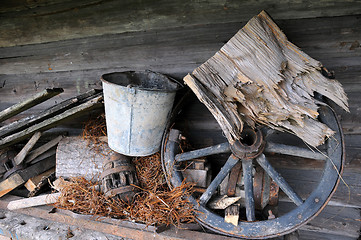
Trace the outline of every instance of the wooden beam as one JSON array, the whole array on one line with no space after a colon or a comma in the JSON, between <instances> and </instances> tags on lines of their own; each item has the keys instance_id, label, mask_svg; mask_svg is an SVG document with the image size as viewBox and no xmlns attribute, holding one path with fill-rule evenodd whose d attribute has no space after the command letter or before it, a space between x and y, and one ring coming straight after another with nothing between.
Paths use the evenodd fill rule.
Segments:
<instances>
[{"instance_id":1,"label":"wooden beam","mask_svg":"<svg viewBox=\"0 0 361 240\"><path fill-rule=\"evenodd\" d=\"M6 137L0 140L0 149L15 143L21 141L26 138L30 135L37 131L43 131L51 128L57 125L64 120L68 120L73 117L76 117L76 114L93 109L102 105L101 101L102 101L103 97L104 96L100 95L84 103L74 107L62 113L44 121L19 132Z\"/></svg>"},{"instance_id":2,"label":"wooden beam","mask_svg":"<svg viewBox=\"0 0 361 240\"><path fill-rule=\"evenodd\" d=\"M32 151L31 151L25 159L25 162L28 163L29 163L39 156L44 153L50 149L54 147L60 142L63 137L64 136L58 136L47 143Z\"/></svg>"},{"instance_id":3,"label":"wooden beam","mask_svg":"<svg viewBox=\"0 0 361 240\"><path fill-rule=\"evenodd\" d=\"M43 111L38 114L23 118L19 120L6 125L0 127L0 137L3 137L15 132L21 131L25 128L40 122L46 119L54 116L69 109L74 106L84 102L90 97L100 92L100 91L93 89L85 93L75 97L73 97L51 107Z\"/></svg>"},{"instance_id":4,"label":"wooden beam","mask_svg":"<svg viewBox=\"0 0 361 240\"><path fill-rule=\"evenodd\" d=\"M19 200L10 201L7 207L9 210L13 210L31 207L44 205L51 204L56 202L60 195L60 193L54 193L50 194L46 194L34 197L21 199Z\"/></svg>"},{"instance_id":5,"label":"wooden beam","mask_svg":"<svg viewBox=\"0 0 361 240\"><path fill-rule=\"evenodd\" d=\"M52 97L57 95L63 92L63 88L54 88L52 89L46 89L39 93L25 100L6 109L0 112L0 122L10 118L15 115L32 107L47 100Z\"/></svg>"},{"instance_id":6,"label":"wooden beam","mask_svg":"<svg viewBox=\"0 0 361 240\"><path fill-rule=\"evenodd\" d=\"M18 173L14 173L5 180L3 180L0 184L0 197L1 197L5 195L19 186L25 183L25 181Z\"/></svg>"},{"instance_id":7,"label":"wooden beam","mask_svg":"<svg viewBox=\"0 0 361 240\"><path fill-rule=\"evenodd\" d=\"M28 153L36 143L39 139L41 136L41 132L36 132L30 139L18 154L15 156L14 161L16 165L20 165L23 161L24 160Z\"/></svg>"}]
</instances>

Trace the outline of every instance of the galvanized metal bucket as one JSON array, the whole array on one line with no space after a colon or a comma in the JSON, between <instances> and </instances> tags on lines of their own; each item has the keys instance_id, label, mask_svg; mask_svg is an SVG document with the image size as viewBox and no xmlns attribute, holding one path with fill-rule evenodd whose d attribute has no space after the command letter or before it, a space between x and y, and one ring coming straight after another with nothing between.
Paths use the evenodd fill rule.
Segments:
<instances>
[{"instance_id":1,"label":"galvanized metal bucket","mask_svg":"<svg viewBox=\"0 0 361 240\"><path fill-rule=\"evenodd\" d=\"M127 72L119 72L104 74L101 78L103 85L108 142L110 148L119 153L129 156L147 156L159 151L162 137L164 131L172 108L176 92L182 85L161 74L149 71L139 72L129 71Z\"/></svg>"}]
</instances>

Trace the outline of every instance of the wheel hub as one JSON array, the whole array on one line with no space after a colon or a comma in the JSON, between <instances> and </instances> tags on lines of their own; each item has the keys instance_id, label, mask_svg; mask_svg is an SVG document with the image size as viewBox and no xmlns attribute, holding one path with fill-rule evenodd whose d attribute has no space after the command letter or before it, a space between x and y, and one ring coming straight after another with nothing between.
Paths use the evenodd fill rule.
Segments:
<instances>
[{"instance_id":1,"label":"wheel hub","mask_svg":"<svg viewBox=\"0 0 361 240\"><path fill-rule=\"evenodd\" d=\"M265 142L263 138L262 132L258 129L245 128L242 132L241 137L241 139L237 141L230 146L231 152L237 157L242 160L249 160L258 157L263 151L265 146Z\"/></svg>"}]
</instances>

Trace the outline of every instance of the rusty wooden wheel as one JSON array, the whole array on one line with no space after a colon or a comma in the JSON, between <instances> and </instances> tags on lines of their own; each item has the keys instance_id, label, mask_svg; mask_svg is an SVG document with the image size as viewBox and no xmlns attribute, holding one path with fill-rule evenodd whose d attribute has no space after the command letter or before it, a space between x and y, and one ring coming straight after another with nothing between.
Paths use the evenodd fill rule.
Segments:
<instances>
[{"instance_id":1,"label":"rusty wooden wheel","mask_svg":"<svg viewBox=\"0 0 361 240\"><path fill-rule=\"evenodd\" d=\"M268 136L259 130L245 129L244 134L248 135L245 141L239 141L231 147L228 142L188 152L179 153L179 142L181 131L172 128L164 135L162 150L162 156L163 166L171 187L179 186L183 180L183 172L178 170L181 162L216 154L225 153L230 153L229 158L207 187L200 197L191 196L189 200L197 211L196 217L200 224L218 233L240 238L263 239L274 237L290 233L308 222L322 210L330 199L339 182L344 162L344 143L341 128L334 111L328 106L324 105L319 108L319 120L327 125L336 132L334 136L328 139L324 145L323 151L312 151L306 147L292 146L285 144L278 144L268 141ZM314 190L306 197L302 197L290 186L285 178L275 169L267 158L269 153L275 153L285 155L289 157L301 157L324 162L323 174ZM208 207L209 200L215 195L217 188L225 177L241 161L244 186L244 197L241 208L245 210L244 218L240 217L238 223L234 224L225 222L223 214ZM267 218L261 217L256 209L255 202L254 181L256 181L253 168L255 166L263 169L277 184L282 191L294 205L293 209L281 215Z\"/></svg>"}]
</instances>

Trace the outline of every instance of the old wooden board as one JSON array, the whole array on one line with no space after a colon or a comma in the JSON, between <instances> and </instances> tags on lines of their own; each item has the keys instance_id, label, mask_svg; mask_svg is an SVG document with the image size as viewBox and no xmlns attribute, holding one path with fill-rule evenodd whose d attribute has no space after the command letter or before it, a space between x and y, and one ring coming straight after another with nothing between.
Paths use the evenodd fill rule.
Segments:
<instances>
[{"instance_id":1,"label":"old wooden board","mask_svg":"<svg viewBox=\"0 0 361 240\"><path fill-rule=\"evenodd\" d=\"M53 193L49 194L46 194L34 197L26 198L10 201L7 207L10 210L14 210L19 209L32 207L37 206L53 204L53 203L57 202L60 195L60 193Z\"/></svg>"},{"instance_id":2,"label":"old wooden board","mask_svg":"<svg viewBox=\"0 0 361 240\"><path fill-rule=\"evenodd\" d=\"M89 180L99 180L100 175L103 171L103 161L114 152L108 147L107 142L99 142L99 144L95 144L90 140L85 140L80 137L67 137L61 140L57 148L56 159L56 177L61 177L66 178L77 177L82 176Z\"/></svg>"},{"instance_id":3,"label":"old wooden board","mask_svg":"<svg viewBox=\"0 0 361 240\"><path fill-rule=\"evenodd\" d=\"M359 220L361 216L358 208L340 207L326 206L325 208L316 218L300 228L300 233L301 239L317 239L316 237L317 235L320 240L320 234L324 234L329 235L329 238L321 238L322 239L358 239L360 230L361 224ZM292 203L280 203L279 210L280 214L284 213L292 209ZM311 238L307 238L308 235L312 235L315 236ZM305 238L301 236L306 235Z\"/></svg>"},{"instance_id":4,"label":"old wooden board","mask_svg":"<svg viewBox=\"0 0 361 240\"><path fill-rule=\"evenodd\" d=\"M60 103L57 103L49 108L39 113L18 120L4 126L0 127L0 136L3 137L12 133L20 131L25 128L40 122L46 119L54 116L61 113L70 108L82 103L92 96L94 96L101 91L93 89L83 94L66 100Z\"/></svg>"},{"instance_id":5,"label":"old wooden board","mask_svg":"<svg viewBox=\"0 0 361 240\"><path fill-rule=\"evenodd\" d=\"M14 158L14 161L16 164L17 165L21 164L27 155L28 153L33 147L39 139L41 136L41 132L35 132L34 134L21 150Z\"/></svg>"},{"instance_id":6,"label":"old wooden board","mask_svg":"<svg viewBox=\"0 0 361 240\"><path fill-rule=\"evenodd\" d=\"M28 155L25 160L26 163L29 163L35 159L42 154L46 152L57 145L61 140L64 137L60 135L43 145L35 149L31 152Z\"/></svg>"},{"instance_id":7,"label":"old wooden board","mask_svg":"<svg viewBox=\"0 0 361 240\"><path fill-rule=\"evenodd\" d=\"M39 218L45 219L51 221L72 225L81 228L90 229L96 231L100 231L104 233L111 234L121 237L133 239L204 239L215 240L220 238L220 235L207 233L200 231L192 231L181 229L170 228L159 233L147 230L146 225L142 228L132 228L128 223L128 226L122 226L121 221L108 223L109 222L102 222L101 219L97 220L86 218L75 218L59 211L60 212L51 213L52 206L42 206L40 207L33 207L15 210L14 212ZM0 199L0 209L6 209L9 201L20 199L17 197L9 196ZM224 236L221 235L222 239L236 240L237 239Z\"/></svg>"},{"instance_id":8,"label":"old wooden board","mask_svg":"<svg viewBox=\"0 0 361 240\"><path fill-rule=\"evenodd\" d=\"M86 102L72 108L62 113L30 127L26 129L19 132L15 133L0 140L0 148L3 148L12 144L19 142L27 137L33 133L37 131L43 131L51 128L66 120L73 119L83 113L81 112L86 112L96 108L102 107L103 106L101 102L104 96L100 95L100 96L95 97Z\"/></svg>"},{"instance_id":9,"label":"old wooden board","mask_svg":"<svg viewBox=\"0 0 361 240\"><path fill-rule=\"evenodd\" d=\"M0 122L12 117L13 116L34 106L49 99L56 95L60 94L64 90L61 88L54 88L52 89L46 89L38 93L33 96L5 109L0 112Z\"/></svg>"},{"instance_id":10,"label":"old wooden board","mask_svg":"<svg viewBox=\"0 0 361 240\"><path fill-rule=\"evenodd\" d=\"M257 2L242 2L242 4L230 2L225 3L214 0L205 2L163 1L152 2L144 1L140 4L130 1L107 1L103 2L86 0L61 2L54 0L46 3L42 2L26 2L15 4L2 5L0 11L2 19L0 29L4 33L0 38L0 47L30 44L79 38L98 35L169 28L169 26L180 27L191 25L200 25L204 24L247 20L264 8L277 19L288 19L361 14L361 4L357 1L346 2L341 0L333 1L329 0L311 3L302 1L296 2L276 2L269 0L264 0ZM53 27L48 28L49 24Z\"/></svg>"}]
</instances>

